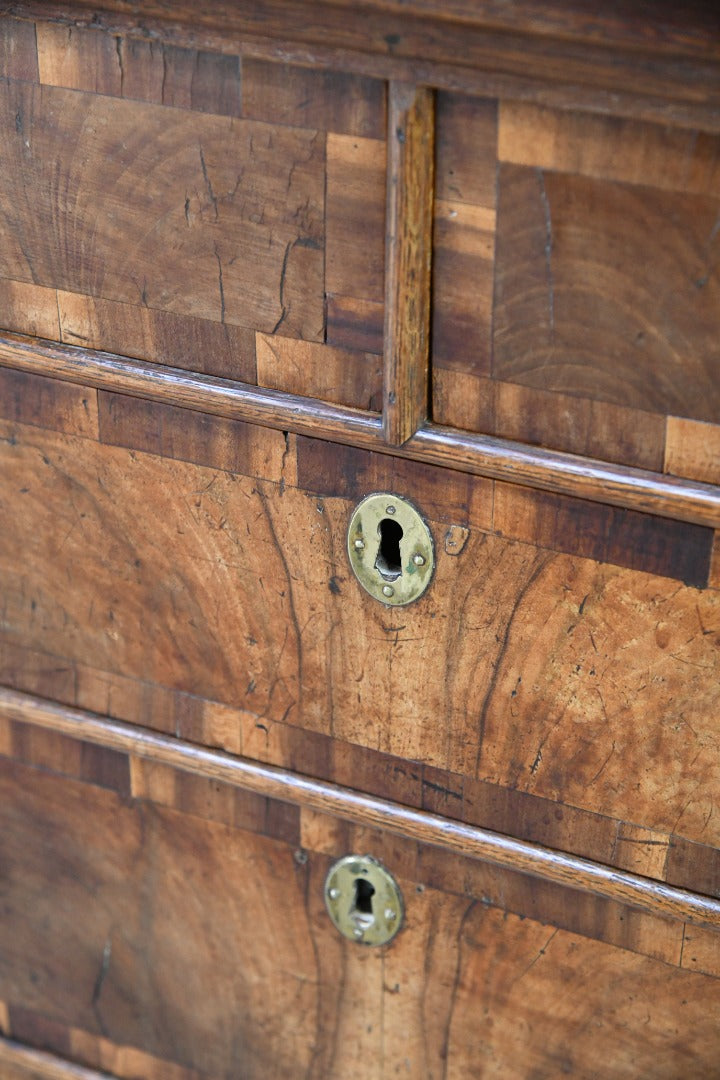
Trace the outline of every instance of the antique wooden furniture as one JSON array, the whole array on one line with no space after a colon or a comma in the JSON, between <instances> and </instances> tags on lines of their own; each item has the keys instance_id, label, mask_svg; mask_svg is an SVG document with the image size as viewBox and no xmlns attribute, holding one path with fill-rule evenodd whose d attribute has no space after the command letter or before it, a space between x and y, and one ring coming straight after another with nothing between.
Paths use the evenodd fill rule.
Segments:
<instances>
[{"instance_id":1,"label":"antique wooden furniture","mask_svg":"<svg viewBox=\"0 0 720 1080\"><path fill-rule=\"evenodd\" d=\"M0 904L0 1075L5 1079L115 1076L131 1080L223 1078L710 1077L720 1060L720 709L720 276L720 17L712 5L464 0L178 3L74 2L0 4ZM437 563L427 592L407 607L381 603L355 581L345 544L352 511L372 491L409 498L430 525ZM345 854L372 854L399 880L406 915L392 943L376 948L340 937L324 906L327 868Z\"/></svg>"}]
</instances>

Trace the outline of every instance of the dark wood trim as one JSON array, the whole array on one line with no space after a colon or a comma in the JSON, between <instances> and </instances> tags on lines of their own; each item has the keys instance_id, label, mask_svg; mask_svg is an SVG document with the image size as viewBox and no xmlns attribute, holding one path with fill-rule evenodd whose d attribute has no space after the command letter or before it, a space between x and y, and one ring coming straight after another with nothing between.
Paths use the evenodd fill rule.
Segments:
<instances>
[{"instance_id":1,"label":"dark wood trim","mask_svg":"<svg viewBox=\"0 0 720 1080\"><path fill-rule=\"evenodd\" d=\"M185 0L169 4L160 0L140 4L127 0L107 0L99 5L87 0L8 0L0 5L0 13L58 21L187 46L334 68L492 97L506 97L720 132L720 18L716 6L695 2L688 8L663 0L654 5L632 0L621 13L607 12L586 0L575 0L569 14L556 3L547 14L528 0L517 6L490 0L457 0L447 8L434 0L412 4L339 0L258 0L252 3L219 2L199 7Z\"/></svg>"},{"instance_id":2,"label":"dark wood trim","mask_svg":"<svg viewBox=\"0 0 720 1080\"><path fill-rule=\"evenodd\" d=\"M47 1052L28 1047L8 1039L0 1037L0 1074L5 1075L2 1065L14 1069L13 1075L19 1076L26 1075L28 1080L108 1080L108 1074L84 1067L65 1060Z\"/></svg>"},{"instance_id":3,"label":"dark wood trim","mask_svg":"<svg viewBox=\"0 0 720 1080\"><path fill-rule=\"evenodd\" d=\"M720 527L720 487L439 426L426 425L400 448L385 444L381 418L375 414L337 406L311 399L103 353L7 334L0 337L0 365L97 388L363 448L530 487L716 528Z\"/></svg>"},{"instance_id":4,"label":"dark wood trim","mask_svg":"<svg viewBox=\"0 0 720 1080\"><path fill-rule=\"evenodd\" d=\"M595 862L473 826L278 768L213 750L5 688L0 688L0 718L25 723L241 788L269 798L298 805L358 824L390 832L409 840L427 844L609 899L664 917L720 929L720 901Z\"/></svg>"},{"instance_id":5,"label":"dark wood trim","mask_svg":"<svg viewBox=\"0 0 720 1080\"><path fill-rule=\"evenodd\" d=\"M434 95L430 90L403 83L390 82L388 99L388 171L386 217L384 398L383 403L384 434L389 445L400 446L413 435L427 418L429 393L429 338L431 294L432 224L434 187Z\"/></svg>"}]
</instances>

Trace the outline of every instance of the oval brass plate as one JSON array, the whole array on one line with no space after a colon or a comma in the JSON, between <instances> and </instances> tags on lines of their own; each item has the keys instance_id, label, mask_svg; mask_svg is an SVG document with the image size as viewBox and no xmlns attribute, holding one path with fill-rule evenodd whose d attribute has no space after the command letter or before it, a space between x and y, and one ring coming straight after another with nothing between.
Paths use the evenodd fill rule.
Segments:
<instances>
[{"instance_id":1,"label":"oval brass plate","mask_svg":"<svg viewBox=\"0 0 720 1080\"><path fill-rule=\"evenodd\" d=\"M406 499L393 493L374 493L363 499L353 512L348 531L348 556L355 575L368 593L386 605L399 606L408 604L418 599L425 591L432 577L434 566L434 544L429 528L415 507Z\"/></svg>"},{"instance_id":2,"label":"oval brass plate","mask_svg":"<svg viewBox=\"0 0 720 1080\"><path fill-rule=\"evenodd\" d=\"M371 856L348 855L342 858L331 867L325 882L325 903L332 922L345 937L360 944L381 945L388 943L396 934L401 926L404 912L401 892L393 877L385 867Z\"/></svg>"}]
</instances>

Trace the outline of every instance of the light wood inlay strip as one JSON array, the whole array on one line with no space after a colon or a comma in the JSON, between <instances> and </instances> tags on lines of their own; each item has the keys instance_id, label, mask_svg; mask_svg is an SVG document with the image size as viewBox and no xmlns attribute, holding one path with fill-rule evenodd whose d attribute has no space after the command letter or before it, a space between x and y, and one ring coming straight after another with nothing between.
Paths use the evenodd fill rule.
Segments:
<instances>
[{"instance_id":1,"label":"light wood inlay strip","mask_svg":"<svg viewBox=\"0 0 720 1080\"><path fill-rule=\"evenodd\" d=\"M13 1077L25 1076L30 1080L94 1080L108 1080L108 1075L64 1060L46 1052L34 1049L0 1037L0 1076L7 1075L3 1066L14 1069Z\"/></svg>"},{"instance_id":2,"label":"light wood inlay strip","mask_svg":"<svg viewBox=\"0 0 720 1080\"><path fill-rule=\"evenodd\" d=\"M29 724L250 791L272 799L288 802L362 825L390 832L406 839L424 843L590 893L664 917L720 929L720 901L588 860L402 805L278 768L213 750L5 688L0 688L0 718Z\"/></svg>"},{"instance_id":3,"label":"light wood inlay strip","mask_svg":"<svg viewBox=\"0 0 720 1080\"><path fill-rule=\"evenodd\" d=\"M359 447L521 485L720 529L720 487L478 434L427 424L401 447L390 447L384 440L381 418L374 414L290 394L121 357L7 334L0 337L0 365L97 388Z\"/></svg>"},{"instance_id":4,"label":"light wood inlay strip","mask_svg":"<svg viewBox=\"0 0 720 1080\"><path fill-rule=\"evenodd\" d=\"M429 390L429 362L430 290L434 172L434 95L430 89L391 81L389 88L388 115L388 163L386 220L384 400L384 436L391 445L400 446L412 436L427 418Z\"/></svg>"}]
</instances>

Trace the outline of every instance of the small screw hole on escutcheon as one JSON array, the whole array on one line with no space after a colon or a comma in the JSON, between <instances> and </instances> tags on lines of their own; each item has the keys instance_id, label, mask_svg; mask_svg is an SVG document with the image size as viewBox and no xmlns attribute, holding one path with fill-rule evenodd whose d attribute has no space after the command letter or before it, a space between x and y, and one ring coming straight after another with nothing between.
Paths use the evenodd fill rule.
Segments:
<instances>
[{"instance_id":1,"label":"small screw hole on escutcheon","mask_svg":"<svg viewBox=\"0 0 720 1080\"><path fill-rule=\"evenodd\" d=\"M402 573L400 542L403 536L402 526L396 521L388 517L381 520L378 526L378 531L380 538L380 544L374 566L385 581L395 581Z\"/></svg>"}]
</instances>

